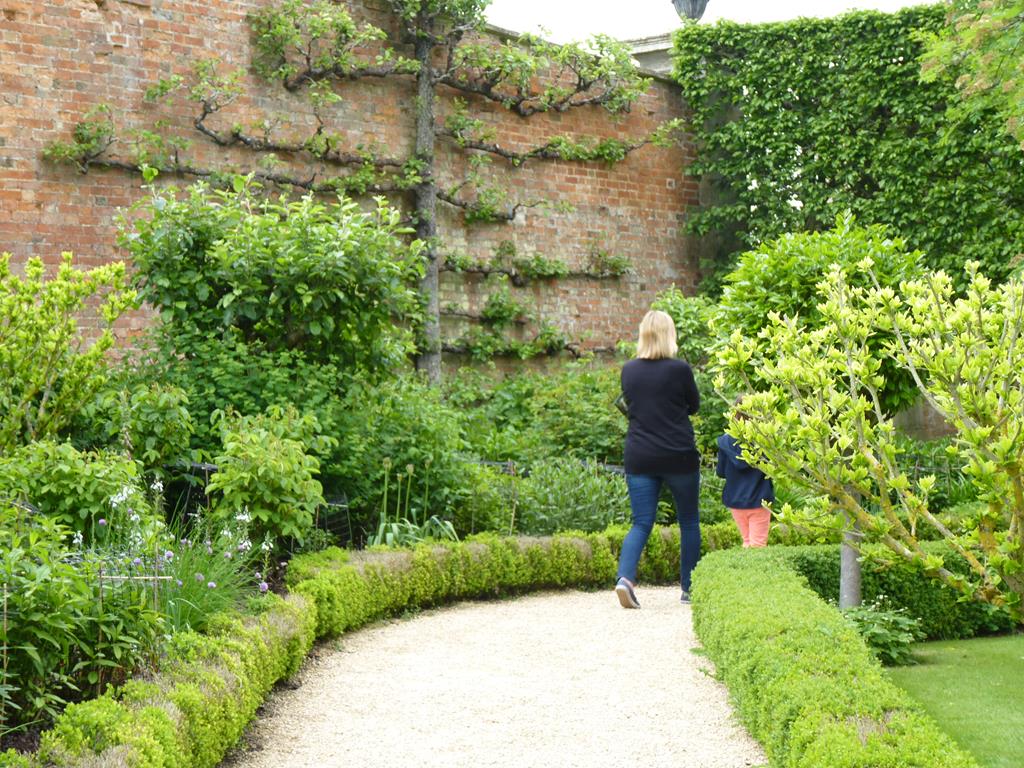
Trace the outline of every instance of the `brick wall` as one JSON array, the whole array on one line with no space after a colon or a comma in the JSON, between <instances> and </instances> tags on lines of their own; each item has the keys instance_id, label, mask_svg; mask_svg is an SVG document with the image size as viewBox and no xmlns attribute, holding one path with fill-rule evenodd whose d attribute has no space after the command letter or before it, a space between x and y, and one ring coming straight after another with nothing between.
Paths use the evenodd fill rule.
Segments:
<instances>
[{"instance_id":1,"label":"brick wall","mask_svg":"<svg viewBox=\"0 0 1024 768\"><path fill-rule=\"evenodd\" d=\"M246 15L269 0L0 0L0 250L12 252L16 265L34 254L53 264L63 250L73 251L79 264L92 265L124 257L116 245L117 217L142 195L139 176L123 171L92 169L87 175L43 160L42 149L55 140L68 140L76 123L100 103L110 104L120 140L113 153L129 154L130 131L164 123L164 131L194 140L188 154L196 166L247 168L255 163L245 151L220 149L197 134L192 126L194 104L144 104L143 91L163 76L188 73L192 61L217 56L231 67L249 67L252 52ZM690 292L696 285L696 251L680 231L688 207L696 204L697 187L682 175L691 150L682 142L669 150L645 146L614 167L566 162L534 162L516 170L496 159L493 168L504 176L514 199L550 199L573 204L569 214L525 209L513 223L466 226L453 210L442 210L439 225L445 248L487 259L503 240L513 242L519 255L538 253L565 260L573 269L584 270L594 251L630 257L635 272L615 281L581 277L531 285L516 291L537 304L538 311L587 347L610 347L620 338L630 338L655 293L673 283ZM470 105L497 129L499 142L515 149L526 149L562 132L635 139L683 111L677 87L657 80L628 116L615 120L597 107L523 119L488 104ZM355 144L376 142L391 155L407 155L413 139L413 93L411 79L346 82L338 88L344 102L334 107L329 122ZM313 119L303 100L248 73L245 96L217 119L221 127L268 118L280 120L279 136L307 136ZM487 281L447 273L442 277L442 303L476 313L490 289ZM439 160L443 176L455 179L465 159L439 138ZM117 332L123 337L144 326L149 316L142 312L123 320ZM357 10L379 24L388 23L371 0L364 0ZM447 335L459 333L459 320L447 320Z\"/></svg>"}]
</instances>

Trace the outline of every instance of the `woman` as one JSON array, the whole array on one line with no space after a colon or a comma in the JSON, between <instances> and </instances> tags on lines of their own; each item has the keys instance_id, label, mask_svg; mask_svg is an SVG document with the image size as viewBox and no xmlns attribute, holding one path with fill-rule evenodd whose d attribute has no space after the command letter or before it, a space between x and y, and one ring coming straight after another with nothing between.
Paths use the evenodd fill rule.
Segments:
<instances>
[{"instance_id":1,"label":"woman","mask_svg":"<svg viewBox=\"0 0 1024 768\"><path fill-rule=\"evenodd\" d=\"M676 331L671 317L662 311L647 312L640 325L636 359L626 362L621 374L621 387L628 409L629 424L625 442L624 462L632 515L632 526L624 540L620 557L615 591L623 608L640 608L635 592L637 564L654 525L662 485L667 485L672 495L680 528L680 566L681 602L688 604L692 571L700 557L700 537L698 504L700 480L699 462L690 415L698 411L700 400L692 369L688 363L677 358Z\"/></svg>"}]
</instances>

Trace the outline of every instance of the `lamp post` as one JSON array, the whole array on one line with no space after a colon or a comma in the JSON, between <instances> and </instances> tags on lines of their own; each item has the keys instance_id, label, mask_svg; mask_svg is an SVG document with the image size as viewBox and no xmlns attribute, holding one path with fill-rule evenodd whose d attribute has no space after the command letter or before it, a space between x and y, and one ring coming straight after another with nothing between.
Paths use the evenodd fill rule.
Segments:
<instances>
[{"instance_id":1,"label":"lamp post","mask_svg":"<svg viewBox=\"0 0 1024 768\"><path fill-rule=\"evenodd\" d=\"M709 0L672 0L674 6L678 14L683 18L688 18L696 21L700 19L704 12Z\"/></svg>"}]
</instances>

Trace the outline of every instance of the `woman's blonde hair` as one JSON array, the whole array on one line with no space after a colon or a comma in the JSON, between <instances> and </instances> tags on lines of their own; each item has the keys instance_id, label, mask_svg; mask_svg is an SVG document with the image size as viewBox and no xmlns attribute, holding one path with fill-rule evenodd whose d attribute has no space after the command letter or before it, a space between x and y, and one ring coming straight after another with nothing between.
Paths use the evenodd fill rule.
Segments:
<instances>
[{"instance_id":1,"label":"woman's blonde hair","mask_svg":"<svg viewBox=\"0 0 1024 768\"><path fill-rule=\"evenodd\" d=\"M639 327L639 336L636 357L646 359L657 359L675 357L678 350L675 325L671 317L663 311L652 310L645 315Z\"/></svg>"}]
</instances>

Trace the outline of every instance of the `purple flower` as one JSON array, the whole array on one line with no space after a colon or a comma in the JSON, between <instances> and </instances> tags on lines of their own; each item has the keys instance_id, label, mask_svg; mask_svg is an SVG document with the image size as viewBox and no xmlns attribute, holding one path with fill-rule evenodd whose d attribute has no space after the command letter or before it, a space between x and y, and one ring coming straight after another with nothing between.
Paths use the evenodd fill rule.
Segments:
<instances>
[{"instance_id":1,"label":"purple flower","mask_svg":"<svg viewBox=\"0 0 1024 768\"><path fill-rule=\"evenodd\" d=\"M224 558L229 560L232 559L233 555L230 551L225 551L224 554Z\"/></svg>"},{"instance_id":2,"label":"purple flower","mask_svg":"<svg viewBox=\"0 0 1024 768\"><path fill-rule=\"evenodd\" d=\"M216 583L212 581L207 582L207 587L211 589L216 588Z\"/></svg>"},{"instance_id":3,"label":"purple flower","mask_svg":"<svg viewBox=\"0 0 1024 768\"><path fill-rule=\"evenodd\" d=\"M107 523L106 519L102 518L100 518L97 522L98 525L102 527L107 525Z\"/></svg>"},{"instance_id":4,"label":"purple flower","mask_svg":"<svg viewBox=\"0 0 1024 768\"><path fill-rule=\"evenodd\" d=\"M256 572L255 574L255 578L258 579L262 580L262 575L260 572Z\"/></svg>"},{"instance_id":5,"label":"purple flower","mask_svg":"<svg viewBox=\"0 0 1024 768\"><path fill-rule=\"evenodd\" d=\"M138 557L137 557L132 560L132 564L135 566L141 566L142 564L142 559Z\"/></svg>"},{"instance_id":6,"label":"purple flower","mask_svg":"<svg viewBox=\"0 0 1024 768\"><path fill-rule=\"evenodd\" d=\"M174 555L173 551L169 550L167 550L164 554L164 559L168 561L170 561L173 559Z\"/></svg>"},{"instance_id":7,"label":"purple flower","mask_svg":"<svg viewBox=\"0 0 1024 768\"><path fill-rule=\"evenodd\" d=\"M178 579L176 581L177 586L180 587L184 584L183 583L182 580Z\"/></svg>"},{"instance_id":8,"label":"purple flower","mask_svg":"<svg viewBox=\"0 0 1024 768\"><path fill-rule=\"evenodd\" d=\"M268 591L269 587L268 583L262 580L258 586L258 587L261 594L265 594Z\"/></svg>"},{"instance_id":9,"label":"purple flower","mask_svg":"<svg viewBox=\"0 0 1024 768\"><path fill-rule=\"evenodd\" d=\"M205 577L202 573L197 572L195 575L195 579L200 582L204 581Z\"/></svg>"}]
</instances>

